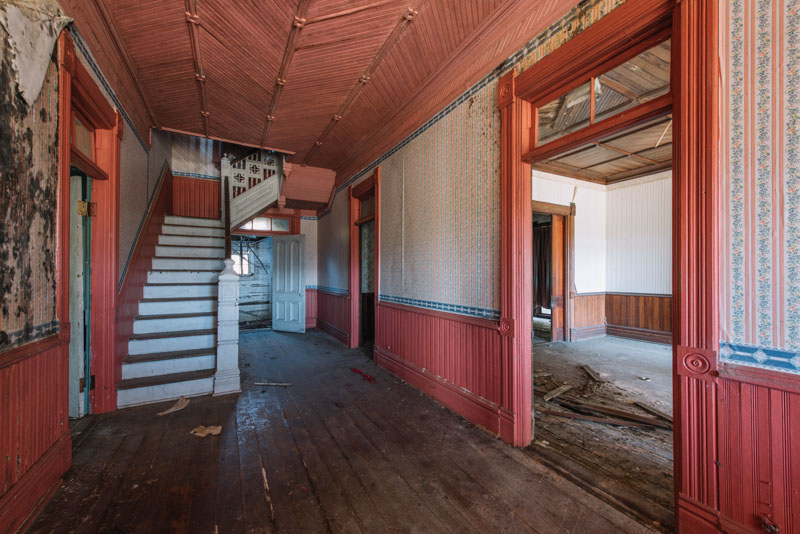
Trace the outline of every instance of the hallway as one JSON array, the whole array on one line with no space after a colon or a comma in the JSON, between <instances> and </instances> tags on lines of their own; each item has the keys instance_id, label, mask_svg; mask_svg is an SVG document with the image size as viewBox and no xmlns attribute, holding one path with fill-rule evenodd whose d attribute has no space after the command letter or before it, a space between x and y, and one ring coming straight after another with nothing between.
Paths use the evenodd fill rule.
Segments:
<instances>
[{"instance_id":1,"label":"hallway","mask_svg":"<svg viewBox=\"0 0 800 534\"><path fill-rule=\"evenodd\" d=\"M303 335L258 331L241 334L242 394L194 398L184 410L160 417L155 415L171 403L133 408L84 420L73 431L73 464L56 496L31 528L38 532L96 531L107 532L502 532L649 532L642 526L549 471L535 461L450 412L375 365L358 350L350 350L315 330ZM202 438L189 434L198 425L222 425L222 435ZM289 382L289 387L257 386L262 382ZM375 376L374 384L350 368Z\"/></svg>"}]
</instances>

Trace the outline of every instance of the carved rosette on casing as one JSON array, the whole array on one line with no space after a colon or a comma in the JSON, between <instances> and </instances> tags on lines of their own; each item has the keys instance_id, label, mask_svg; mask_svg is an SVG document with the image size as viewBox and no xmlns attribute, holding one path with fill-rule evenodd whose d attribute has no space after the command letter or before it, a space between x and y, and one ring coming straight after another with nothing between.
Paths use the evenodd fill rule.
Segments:
<instances>
[{"instance_id":1,"label":"carved rosette on casing","mask_svg":"<svg viewBox=\"0 0 800 534\"><path fill-rule=\"evenodd\" d=\"M713 381L717 374L717 356L715 351L706 349L702 349L694 347L678 346L677 370L680 375L703 380Z\"/></svg>"},{"instance_id":2,"label":"carved rosette on casing","mask_svg":"<svg viewBox=\"0 0 800 534\"><path fill-rule=\"evenodd\" d=\"M514 320L511 318L504 317L500 319L499 327L499 331L502 336L507 337L514 337L515 325Z\"/></svg>"}]
</instances>

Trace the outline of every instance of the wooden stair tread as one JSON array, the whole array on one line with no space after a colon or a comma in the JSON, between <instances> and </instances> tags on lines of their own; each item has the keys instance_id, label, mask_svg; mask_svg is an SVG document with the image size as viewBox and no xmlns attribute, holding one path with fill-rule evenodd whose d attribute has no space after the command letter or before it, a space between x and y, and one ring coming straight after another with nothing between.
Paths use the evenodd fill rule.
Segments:
<instances>
[{"instance_id":1,"label":"wooden stair tread","mask_svg":"<svg viewBox=\"0 0 800 534\"><path fill-rule=\"evenodd\" d=\"M216 286L219 284L215 282L177 282L171 283L167 282L165 283L146 283L144 287L151 286L158 287L181 286Z\"/></svg>"},{"instance_id":2,"label":"wooden stair tread","mask_svg":"<svg viewBox=\"0 0 800 534\"><path fill-rule=\"evenodd\" d=\"M190 381L213 377L215 369L202 370L164 375L158 375L154 376L122 380L117 385L117 389L121 390L177 383Z\"/></svg>"},{"instance_id":3,"label":"wooden stair tread","mask_svg":"<svg viewBox=\"0 0 800 534\"><path fill-rule=\"evenodd\" d=\"M168 360L179 359L198 356L215 355L216 351L216 347L210 347L212 348L197 349L181 351L177 351L154 353L135 355L129 355L123 360L123 364L129 364L145 362Z\"/></svg>"},{"instance_id":4,"label":"wooden stair tread","mask_svg":"<svg viewBox=\"0 0 800 534\"><path fill-rule=\"evenodd\" d=\"M215 311L189 313L171 314L147 315L137 315L134 320L154 320L158 319L162 320L167 319L174 319L211 316L216 316L218 311L214 310Z\"/></svg>"},{"instance_id":5,"label":"wooden stair tread","mask_svg":"<svg viewBox=\"0 0 800 534\"><path fill-rule=\"evenodd\" d=\"M141 334L133 334L129 336L129 340L139 340L160 339L178 337L184 337L200 335L216 335L216 329L200 329L198 330L187 330Z\"/></svg>"},{"instance_id":6,"label":"wooden stair tread","mask_svg":"<svg viewBox=\"0 0 800 534\"><path fill-rule=\"evenodd\" d=\"M204 296L202 297L174 297L152 298L143 298L138 301L141 303L167 302L186 301L191 301L189 302L208 300L217 300L217 296Z\"/></svg>"},{"instance_id":7,"label":"wooden stair tread","mask_svg":"<svg viewBox=\"0 0 800 534\"><path fill-rule=\"evenodd\" d=\"M219 249L225 249L224 245L219 246L205 245L197 245L175 244L157 244L156 247L171 247L192 248L196 248Z\"/></svg>"}]
</instances>

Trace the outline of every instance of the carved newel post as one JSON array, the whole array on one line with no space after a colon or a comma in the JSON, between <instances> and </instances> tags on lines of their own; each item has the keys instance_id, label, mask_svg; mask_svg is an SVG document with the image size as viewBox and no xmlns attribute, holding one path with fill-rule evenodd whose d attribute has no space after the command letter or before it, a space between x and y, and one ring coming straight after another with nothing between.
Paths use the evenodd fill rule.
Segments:
<instances>
[{"instance_id":1,"label":"carved newel post","mask_svg":"<svg viewBox=\"0 0 800 534\"><path fill-rule=\"evenodd\" d=\"M233 270L233 260L229 258L224 260L225 268L219 275L218 302L217 351L216 371L214 383L214 396L240 392L240 376L238 362L239 309L238 305L239 291L239 275Z\"/></svg>"}]
</instances>

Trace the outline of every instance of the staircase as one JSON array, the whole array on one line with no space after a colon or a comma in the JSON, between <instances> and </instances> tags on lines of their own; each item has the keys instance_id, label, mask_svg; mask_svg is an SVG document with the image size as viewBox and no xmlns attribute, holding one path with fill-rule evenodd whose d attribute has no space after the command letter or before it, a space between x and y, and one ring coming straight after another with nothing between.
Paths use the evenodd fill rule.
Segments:
<instances>
[{"instance_id":1,"label":"staircase","mask_svg":"<svg viewBox=\"0 0 800 534\"><path fill-rule=\"evenodd\" d=\"M138 312L128 344L128 355L122 364L122 380L118 384L118 408L212 393L216 363L217 301L218 276L223 267L225 231L220 220L167 216L161 230L142 298L138 305Z\"/></svg>"}]
</instances>

